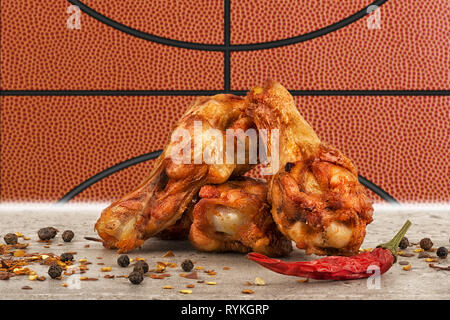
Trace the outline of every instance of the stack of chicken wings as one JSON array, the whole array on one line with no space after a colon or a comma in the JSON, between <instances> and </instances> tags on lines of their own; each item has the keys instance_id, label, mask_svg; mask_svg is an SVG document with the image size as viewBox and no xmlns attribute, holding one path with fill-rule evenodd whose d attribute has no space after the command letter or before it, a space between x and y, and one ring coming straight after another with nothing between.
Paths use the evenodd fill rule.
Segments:
<instances>
[{"instance_id":1,"label":"stack of chicken wings","mask_svg":"<svg viewBox=\"0 0 450 320\"><path fill-rule=\"evenodd\" d=\"M255 87L244 97L225 94L198 98L185 113L175 126L164 150L151 173L137 188L113 203L103 211L95 227L105 247L127 252L141 246L145 240L155 236L164 239L188 239L197 250L218 252L233 251L245 253L252 251L271 256L284 256L292 251L292 241L308 254L329 255L351 255L356 254L365 236L365 228L372 220L372 204L358 178L357 170L352 161L336 149L322 142L311 127L300 114L290 93L276 81L267 81L264 87ZM250 155L251 143L248 136L242 133L249 129L266 134L264 139L258 139L259 148L264 147L265 156L276 157L277 166L265 180L242 176L262 160L254 161ZM243 145L244 161L224 161L229 150ZM211 150L222 150L214 157L222 161L198 160L198 155ZM233 138L231 148L225 141L226 132L231 129L238 133ZM223 138L210 138L209 129L214 129L223 133ZM199 138L204 142L199 147L194 145ZM276 134L277 142L274 146L271 142ZM173 157L187 150L183 157ZM180 132L189 133L186 140ZM195 126L201 123L201 131ZM228 147L211 148L219 145Z\"/></svg>"}]
</instances>

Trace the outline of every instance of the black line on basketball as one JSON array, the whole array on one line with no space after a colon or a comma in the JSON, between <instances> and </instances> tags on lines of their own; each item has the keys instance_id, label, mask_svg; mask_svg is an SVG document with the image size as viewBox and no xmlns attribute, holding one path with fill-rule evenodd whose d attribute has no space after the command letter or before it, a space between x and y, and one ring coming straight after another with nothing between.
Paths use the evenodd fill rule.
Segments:
<instances>
[{"instance_id":1,"label":"black line on basketball","mask_svg":"<svg viewBox=\"0 0 450 320\"><path fill-rule=\"evenodd\" d=\"M141 155L122 162L106 169L95 175L89 178L71 190L60 199L57 203L67 203L76 196L83 191L99 181L119 171L146 161L155 159L162 154L162 150L159 150ZM370 190L376 194L381 198L389 203L398 204L400 203L388 193L374 183L359 174L358 178L360 183Z\"/></svg>"},{"instance_id":2,"label":"black line on basketball","mask_svg":"<svg viewBox=\"0 0 450 320\"><path fill-rule=\"evenodd\" d=\"M0 93L1 96L194 96L213 95L223 93L225 90L2 90ZM450 96L450 90L288 90L294 96ZM245 95L247 91L243 90L230 90L226 92L237 95Z\"/></svg>"},{"instance_id":3,"label":"black line on basketball","mask_svg":"<svg viewBox=\"0 0 450 320\"><path fill-rule=\"evenodd\" d=\"M71 4L76 5L84 12L95 19L107 25L130 35L143 39L157 43L186 49L212 51L244 51L261 50L285 46L313 39L327 34L342 28L362 18L368 14L368 8L371 6L380 6L388 0L377 0L368 6L348 17L340 21L312 32L289 38L274 41L259 43L230 45L232 44L207 44L181 41L158 36L141 31L127 26L107 17L87 6L79 0L68 0Z\"/></svg>"}]
</instances>

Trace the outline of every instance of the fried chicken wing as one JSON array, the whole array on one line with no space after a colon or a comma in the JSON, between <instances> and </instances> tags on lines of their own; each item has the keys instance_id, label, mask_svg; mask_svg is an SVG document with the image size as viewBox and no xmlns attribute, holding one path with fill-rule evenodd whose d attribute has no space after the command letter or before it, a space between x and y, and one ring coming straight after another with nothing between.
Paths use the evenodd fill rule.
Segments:
<instances>
[{"instance_id":1,"label":"fried chicken wing","mask_svg":"<svg viewBox=\"0 0 450 320\"><path fill-rule=\"evenodd\" d=\"M190 202L203 185L212 183L216 184L226 182L231 175L241 175L250 169L253 165L247 164L233 164L213 162L209 164L201 157L207 150L211 156L223 157L223 154L217 154L220 148L214 148L223 143L222 138L210 134L210 129L218 129L224 134L226 129L239 129L246 130L253 125L252 121L244 114L244 107L246 102L243 98L227 94L220 94L212 97L199 97L178 122L171 134L170 140L163 152L156 162L155 167L149 176L134 190L113 203L103 211L95 227L106 248L118 248L120 252L127 252L142 245L145 240L155 235L174 224L178 221ZM199 139L201 143L199 149L195 143ZM223 153L227 152L224 146Z\"/></svg>"},{"instance_id":2,"label":"fried chicken wing","mask_svg":"<svg viewBox=\"0 0 450 320\"><path fill-rule=\"evenodd\" d=\"M168 227L157 234L156 237L163 240L187 240L188 238L193 219L193 210L195 205L197 201L193 199L179 220L174 224Z\"/></svg>"},{"instance_id":3,"label":"fried chicken wing","mask_svg":"<svg viewBox=\"0 0 450 320\"><path fill-rule=\"evenodd\" d=\"M253 251L270 256L281 256L289 254L292 249L291 241L282 235L277 228L270 214L270 206L266 203L267 191L267 182L250 178L243 178L238 181L229 181L218 186L206 185L200 191L201 200L196 205L193 212L193 222L189 236L190 241L198 250L219 252L232 251L245 253Z\"/></svg>"},{"instance_id":4,"label":"fried chicken wing","mask_svg":"<svg viewBox=\"0 0 450 320\"><path fill-rule=\"evenodd\" d=\"M372 221L372 204L363 187L358 181L357 169L350 159L334 148L322 143L312 128L303 118L295 106L293 98L283 86L273 81L268 81L264 88L254 88L247 96L249 101L247 113L254 121L258 129L279 130L279 150L272 150L266 145L272 157L279 153L279 171L269 178L269 200L272 205L272 215L280 231L290 239L294 240L298 248L306 250L307 254L316 254L323 255L330 254L349 255L356 254L365 236L365 226Z\"/></svg>"}]
</instances>

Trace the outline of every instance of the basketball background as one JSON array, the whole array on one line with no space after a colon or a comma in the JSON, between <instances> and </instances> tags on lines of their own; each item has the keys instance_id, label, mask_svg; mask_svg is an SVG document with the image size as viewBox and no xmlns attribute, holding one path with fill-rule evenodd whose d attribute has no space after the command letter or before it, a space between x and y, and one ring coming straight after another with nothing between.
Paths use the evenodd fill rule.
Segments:
<instances>
[{"instance_id":1,"label":"basketball background","mask_svg":"<svg viewBox=\"0 0 450 320\"><path fill-rule=\"evenodd\" d=\"M221 92L240 94L269 78L276 79L291 91L301 112L323 140L339 148L357 164L361 175L401 202L446 202L450 201L449 168L450 99L449 0L387 0L236 1L138 0L116 1L82 0L26 1L4 0L1 4L1 201L56 201L93 176L122 162L162 148L172 126L196 95L210 95ZM118 171L81 191L72 201L108 201L119 197L136 186L151 169L153 161L146 161ZM374 200L382 200L372 192Z\"/></svg>"}]
</instances>

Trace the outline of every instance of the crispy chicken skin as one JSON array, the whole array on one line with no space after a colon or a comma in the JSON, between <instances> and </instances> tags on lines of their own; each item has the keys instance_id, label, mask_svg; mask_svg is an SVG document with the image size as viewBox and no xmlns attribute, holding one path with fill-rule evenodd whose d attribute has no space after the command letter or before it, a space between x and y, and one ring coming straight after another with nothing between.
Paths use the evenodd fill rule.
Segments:
<instances>
[{"instance_id":1,"label":"crispy chicken skin","mask_svg":"<svg viewBox=\"0 0 450 320\"><path fill-rule=\"evenodd\" d=\"M279 232L270 214L270 208L266 201L267 193L267 182L250 178L242 178L242 180L230 181L217 186L207 185L200 190L201 199L196 205L193 212L193 223L190 230L189 238L191 242L198 250L219 252L232 251L245 253L253 251L270 256L283 256L289 254L292 250L291 242Z\"/></svg>"},{"instance_id":2,"label":"crispy chicken skin","mask_svg":"<svg viewBox=\"0 0 450 320\"><path fill-rule=\"evenodd\" d=\"M254 121L258 129L279 129L279 171L269 178L269 194L268 199L272 205L272 215L280 231L295 242L298 248L305 249L307 254L330 255L352 255L357 253L365 235L365 228L372 220L373 205L358 181L357 169L350 159L337 150L321 142L314 131L299 113L289 92L277 82L268 81L263 88L255 88L247 94L248 104L247 113ZM274 155L274 151L268 144L269 154Z\"/></svg>"},{"instance_id":3,"label":"crispy chicken skin","mask_svg":"<svg viewBox=\"0 0 450 320\"><path fill-rule=\"evenodd\" d=\"M187 240L189 235L190 228L192 224L193 218L193 210L195 205L197 201L193 199L179 220L174 224L168 227L157 234L156 237L163 240Z\"/></svg>"},{"instance_id":4,"label":"crispy chicken skin","mask_svg":"<svg viewBox=\"0 0 450 320\"><path fill-rule=\"evenodd\" d=\"M201 157L198 165L194 161L196 149L194 147L194 122L202 124L200 136L203 140L201 152L218 142L208 136L207 130L212 128L220 130L224 133L228 128L246 130L253 125L252 121L245 115L244 110L246 99L228 94L221 94L210 97L199 97L181 118L172 131L171 137L162 154L155 163L155 167L149 176L134 190L113 203L103 211L96 224L95 228L103 241L103 245L108 248L117 248L121 252L128 252L142 245L144 241L176 223L203 185L212 183L219 184L227 181L230 176L242 174L251 169L252 165L244 164L206 164ZM183 153L178 147L183 143L183 139L173 133L185 128L190 134L189 141L183 144L191 144L190 164L186 164L180 160L175 161L173 155Z\"/></svg>"}]
</instances>

